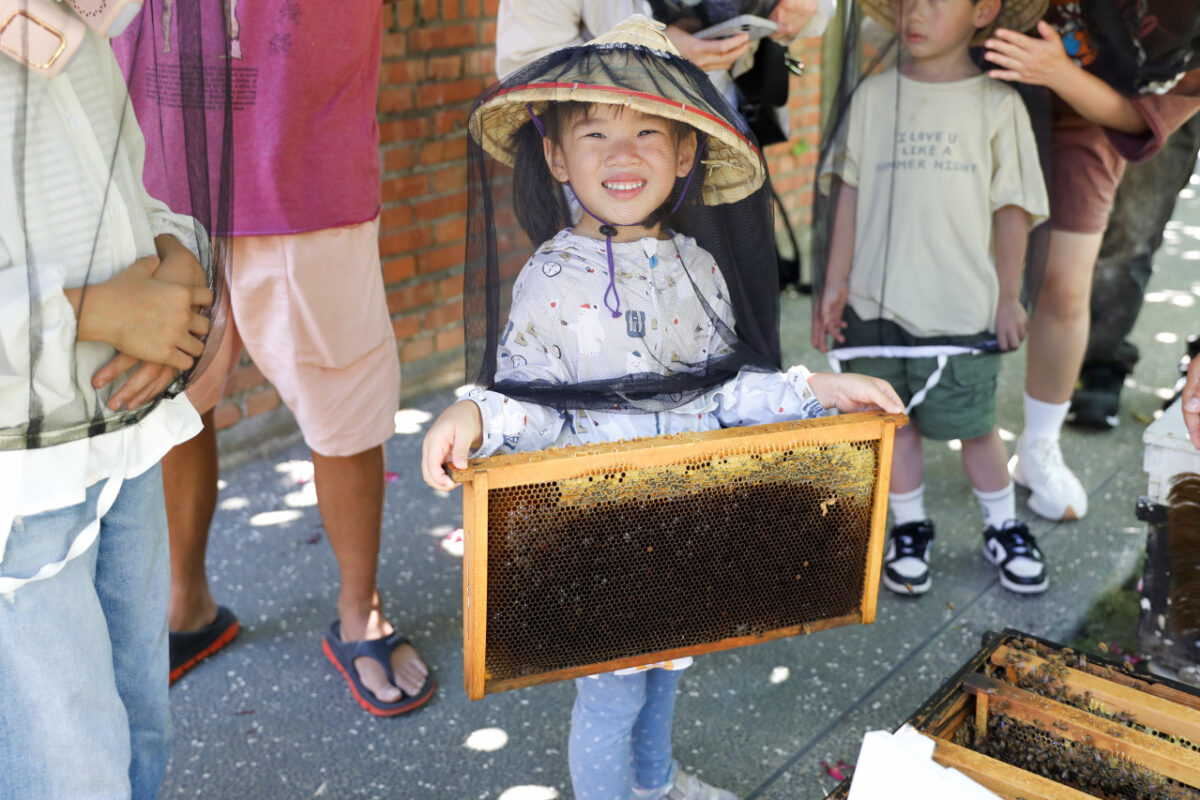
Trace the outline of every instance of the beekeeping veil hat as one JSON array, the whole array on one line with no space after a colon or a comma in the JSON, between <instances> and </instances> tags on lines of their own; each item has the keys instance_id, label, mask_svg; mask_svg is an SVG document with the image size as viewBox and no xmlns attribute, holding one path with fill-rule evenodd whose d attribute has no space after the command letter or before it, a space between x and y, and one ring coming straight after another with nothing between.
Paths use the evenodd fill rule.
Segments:
<instances>
[{"instance_id":1,"label":"beekeeping veil hat","mask_svg":"<svg viewBox=\"0 0 1200 800\"><path fill-rule=\"evenodd\" d=\"M480 95L469 118L469 207L464 292L468 381L523 399L557 407L647 411L679 406L744 369L775 369L778 363L778 293L773 231L765 162L745 124L699 69L678 54L657 23L637 15L587 44L558 51L518 70ZM626 330L617 319L625 315L647 368L629 366L615 355L631 343L610 338L599 353L566 353L584 362L572 380L514 370L501 352L513 279L537 248L553 247L551 240L587 210L551 176L543 157L544 115L563 102L612 105L682 123L697 142L695 163L656 216L666 230L691 238L710 255L719 272L718 290L701 289L688 271L670 277L672 305L693 323L714 331L715 339L700 358L659 350L678 316L657 305L663 294L634 302L640 285L654 276L621 269L620 245L597 240L602 266L587 284L601 324ZM562 349L549 321L544 347ZM682 281L692 288L688 297L680 299L677 284ZM701 257L683 265L694 269L709 262ZM572 328L577 320L562 315L561 328Z\"/></svg>"}]
</instances>

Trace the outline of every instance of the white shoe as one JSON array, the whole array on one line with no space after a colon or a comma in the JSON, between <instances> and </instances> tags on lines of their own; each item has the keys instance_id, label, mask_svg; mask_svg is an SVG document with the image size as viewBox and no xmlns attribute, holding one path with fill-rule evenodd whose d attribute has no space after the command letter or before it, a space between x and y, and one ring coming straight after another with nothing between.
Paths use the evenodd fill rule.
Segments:
<instances>
[{"instance_id":1,"label":"white shoe","mask_svg":"<svg viewBox=\"0 0 1200 800\"><path fill-rule=\"evenodd\" d=\"M1031 493L1028 503L1030 509L1042 517L1052 520L1073 520L1082 518L1087 512L1087 493L1079 480L1064 463L1058 441L1046 439L1028 439L1022 434L1018 439L1015 454L1009 464L1010 475L1017 484L1030 489Z\"/></svg>"},{"instance_id":2,"label":"white shoe","mask_svg":"<svg viewBox=\"0 0 1200 800\"><path fill-rule=\"evenodd\" d=\"M691 774L683 771L676 761L671 770L672 783L667 787L653 794L648 794L643 790L634 789L633 800L639 800L646 797L652 797L658 800L740 800L737 796L726 790L714 787L702 781Z\"/></svg>"}]
</instances>

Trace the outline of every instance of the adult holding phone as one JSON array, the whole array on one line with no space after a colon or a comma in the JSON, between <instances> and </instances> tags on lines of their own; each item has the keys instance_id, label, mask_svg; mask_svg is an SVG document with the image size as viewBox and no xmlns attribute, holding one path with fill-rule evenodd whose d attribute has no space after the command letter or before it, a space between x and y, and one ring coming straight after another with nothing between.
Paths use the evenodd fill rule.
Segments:
<instances>
[{"instance_id":1,"label":"adult holding phone","mask_svg":"<svg viewBox=\"0 0 1200 800\"><path fill-rule=\"evenodd\" d=\"M581 0L500 0L497 17L496 72L501 78L551 52L564 47L577 46L612 29L617 23L635 13L651 13L650 5L639 0L610 0L606 2L585 2ZM745 32L722 38L704 39L693 35L703 26L681 24L668 24L665 34L682 55L707 72L725 72L753 52L753 41ZM766 18L777 26L771 38L785 44L802 35L819 35L832 15L835 0L779 0Z\"/></svg>"}]
</instances>

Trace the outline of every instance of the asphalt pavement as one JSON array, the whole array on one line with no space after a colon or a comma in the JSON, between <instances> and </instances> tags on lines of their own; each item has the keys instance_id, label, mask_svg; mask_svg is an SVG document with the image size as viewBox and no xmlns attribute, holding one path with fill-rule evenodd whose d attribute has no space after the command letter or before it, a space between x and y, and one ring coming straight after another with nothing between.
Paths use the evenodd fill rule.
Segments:
<instances>
[{"instance_id":1,"label":"asphalt pavement","mask_svg":"<svg viewBox=\"0 0 1200 800\"><path fill-rule=\"evenodd\" d=\"M232 645L185 676L171 691L175 738L163 798L405 798L437 800L547 800L571 797L566 751L573 686L564 682L468 700L462 682L461 555L450 534L462 524L461 495L436 493L421 483L418 464L422 432L454 395L446 391L414 399L397 414L397 433L386 446L389 473L379 580L390 618L414 643L436 673L440 688L430 704L406 716L379 720L361 710L321 650L321 638L334 616L338 571L318 516L307 451L298 444L225 471L208 556L214 595L240 615L244 630ZM1020 489L1017 506L1046 553L1051 586L1043 596L1022 598L1003 590L981 553L980 516L954 447L927 442L926 507L937 526L931 591L917 600L881 592L876 622L700 657L683 678L675 723L676 756L706 780L748 798L818 800L837 784L820 763L854 762L864 731L897 726L978 648L983 631L1014 627L1060 642L1070 640L1094 600L1129 577L1144 546L1145 528L1134 516L1135 500L1146 490L1141 433L1175 382L1186 334L1200 330L1200 178L1195 177L1176 208L1134 338L1144 355L1123 396L1119 427L1112 432L1065 431L1063 452L1089 491L1090 512L1081 522L1049 523L1028 512ZM808 344L810 298L792 293L784 297L785 361L823 369L823 360ZM1024 352L1004 357L997 416L1010 450L1020 426Z\"/></svg>"}]
</instances>

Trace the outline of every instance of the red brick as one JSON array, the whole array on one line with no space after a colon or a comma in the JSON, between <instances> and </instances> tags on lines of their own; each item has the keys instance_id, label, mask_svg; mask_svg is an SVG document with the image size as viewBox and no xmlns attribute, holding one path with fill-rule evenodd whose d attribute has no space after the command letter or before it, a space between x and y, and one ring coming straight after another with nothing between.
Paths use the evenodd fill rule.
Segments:
<instances>
[{"instance_id":1,"label":"red brick","mask_svg":"<svg viewBox=\"0 0 1200 800\"><path fill-rule=\"evenodd\" d=\"M466 165L457 165L436 170L430 173L430 183L432 191L438 192L451 190L467 185L468 171Z\"/></svg>"},{"instance_id":2,"label":"red brick","mask_svg":"<svg viewBox=\"0 0 1200 800\"><path fill-rule=\"evenodd\" d=\"M434 341L433 337L424 337L426 338L408 341L402 345L400 357L402 363L411 363L434 354Z\"/></svg>"},{"instance_id":3,"label":"red brick","mask_svg":"<svg viewBox=\"0 0 1200 800\"><path fill-rule=\"evenodd\" d=\"M463 71L466 76L484 76L489 79L492 77L495 64L495 54L493 49L483 49L469 52L463 55Z\"/></svg>"},{"instance_id":4,"label":"red brick","mask_svg":"<svg viewBox=\"0 0 1200 800\"><path fill-rule=\"evenodd\" d=\"M445 269L454 266L462 265L465 259L465 246L461 243L454 244L426 251L417 255L417 268L418 274L423 275ZM432 291L432 284L429 284Z\"/></svg>"},{"instance_id":5,"label":"red brick","mask_svg":"<svg viewBox=\"0 0 1200 800\"><path fill-rule=\"evenodd\" d=\"M412 210L410 206L406 205L397 205L389 207L386 207L381 210L380 223L381 232L389 232L406 227L411 224L412 218Z\"/></svg>"},{"instance_id":6,"label":"red brick","mask_svg":"<svg viewBox=\"0 0 1200 800\"><path fill-rule=\"evenodd\" d=\"M461 303L449 303L425 312L423 320L423 329L428 330L436 330L461 320Z\"/></svg>"},{"instance_id":7,"label":"red brick","mask_svg":"<svg viewBox=\"0 0 1200 800\"><path fill-rule=\"evenodd\" d=\"M250 365L238 367L229 377L226 382L224 391L226 396L234 395L264 384L266 381L260 370L251 363Z\"/></svg>"},{"instance_id":8,"label":"red brick","mask_svg":"<svg viewBox=\"0 0 1200 800\"><path fill-rule=\"evenodd\" d=\"M435 335L435 348L437 352L442 352L453 349L462 347L464 343L464 329L460 326L452 329L439 332Z\"/></svg>"},{"instance_id":9,"label":"red brick","mask_svg":"<svg viewBox=\"0 0 1200 800\"><path fill-rule=\"evenodd\" d=\"M482 27L480 39L480 43L494 46L496 38L496 26L494 22L489 22ZM492 4L493 0L488 0L488 5Z\"/></svg>"},{"instance_id":10,"label":"red brick","mask_svg":"<svg viewBox=\"0 0 1200 800\"><path fill-rule=\"evenodd\" d=\"M413 109L414 105L414 93L412 89L406 88L390 88L379 92L378 109L380 114L396 113Z\"/></svg>"},{"instance_id":11,"label":"red brick","mask_svg":"<svg viewBox=\"0 0 1200 800\"><path fill-rule=\"evenodd\" d=\"M427 142L422 144L418 163L425 164L437 164L466 158L466 138L465 134L450 139Z\"/></svg>"},{"instance_id":12,"label":"red brick","mask_svg":"<svg viewBox=\"0 0 1200 800\"><path fill-rule=\"evenodd\" d=\"M490 16L495 16L498 11L499 0L484 0L484 5L485 13Z\"/></svg>"},{"instance_id":13,"label":"red brick","mask_svg":"<svg viewBox=\"0 0 1200 800\"><path fill-rule=\"evenodd\" d=\"M419 87L417 91L417 103L420 108L427 108L467 102L479 95L483 88L482 80L476 78L469 78L456 81L431 83Z\"/></svg>"},{"instance_id":14,"label":"red brick","mask_svg":"<svg viewBox=\"0 0 1200 800\"><path fill-rule=\"evenodd\" d=\"M457 80L462 77L462 71L463 65L461 56L456 55L450 56L432 57L428 58L428 75L431 80Z\"/></svg>"},{"instance_id":15,"label":"red brick","mask_svg":"<svg viewBox=\"0 0 1200 800\"><path fill-rule=\"evenodd\" d=\"M429 190L429 178L427 174L421 173L417 174L403 174L399 177L389 178L382 182L382 198L384 202L402 201L426 195Z\"/></svg>"},{"instance_id":16,"label":"red brick","mask_svg":"<svg viewBox=\"0 0 1200 800\"><path fill-rule=\"evenodd\" d=\"M451 242L462 242L465 240L466 228L466 216L461 216L454 219L446 220L435 224L433 234L433 242L440 244Z\"/></svg>"},{"instance_id":17,"label":"red brick","mask_svg":"<svg viewBox=\"0 0 1200 800\"><path fill-rule=\"evenodd\" d=\"M467 205L467 192L463 190L453 194L437 197L414 203L414 211L417 220L424 222L439 219L454 214L466 213Z\"/></svg>"},{"instance_id":18,"label":"red brick","mask_svg":"<svg viewBox=\"0 0 1200 800\"><path fill-rule=\"evenodd\" d=\"M425 79L427 72L426 59L414 58L401 61L387 62L381 66L380 77L381 86L391 84L404 84L418 82Z\"/></svg>"},{"instance_id":19,"label":"red brick","mask_svg":"<svg viewBox=\"0 0 1200 800\"><path fill-rule=\"evenodd\" d=\"M388 173L407 169L413 166L416 160L416 148L412 146L401 146L397 147L389 147L383 151L383 172Z\"/></svg>"},{"instance_id":20,"label":"red brick","mask_svg":"<svg viewBox=\"0 0 1200 800\"><path fill-rule=\"evenodd\" d=\"M415 0L396 0L395 5L395 13L397 29L405 31L413 25L415 21Z\"/></svg>"},{"instance_id":21,"label":"red brick","mask_svg":"<svg viewBox=\"0 0 1200 800\"><path fill-rule=\"evenodd\" d=\"M406 55L408 48L408 35L405 31L396 33L387 33L383 35L382 46L382 57L385 59L403 56Z\"/></svg>"},{"instance_id":22,"label":"red brick","mask_svg":"<svg viewBox=\"0 0 1200 800\"><path fill-rule=\"evenodd\" d=\"M458 108L435 112L434 117L434 130L439 135L458 133L465 131L470 111L464 108Z\"/></svg>"},{"instance_id":23,"label":"red brick","mask_svg":"<svg viewBox=\"0 0 1200 800\"><path fill-rule=\"evenodd\" d=\"M409 32L409 45L413 50L422 52L431 50L448 49L469 47L477 44L478 37L475 25L465 24L432 28L421 28Z\"/></svg>"},{"instance_id":24,"label":"red brick","mask_svg":"<svg viewBox=\"0 0 1200 800\"><path fill-rule=\"evenodd\" d=\"M385 235L380 237L379 242L380 253L383 258L411 253L416 250L428 246L433 243L433 235L428 226L416 226L399 233Z\"/></svg>"},{"instance_id":25,"label":"red brick","mask_svg":"<svg viewBox=\"0 0 1200 800\"><path fill-rule=\"evenodd\" d=\"M423 20L429 20L436 19L439 15L438 0L421 0L421 16Z\"/></svg>"},{"instance_id":26,"label":"red brick","mask_svg":"<svg viewBox=\"0 0 1200 800\"><path fill-rule=\"evenodd\" d=\"M481 16L482 12L482 0L464 0L464 16L471 18L475 18Z\"/></svg>"},{"instance_id":27,"label":"red brick","mask_svg":"<svg viewBox=\"0 0 1200 800\"><path fill-rule=\"evenodd\" d=\"M213 413L213 424L216 430L222 430L231 427L242 419L242 413L238 406L233 403L226 401L222 401L216 406Z\"/></svg>"},{"instance_id":28,"label":"red brick","mask_svg":"<svg viewBox=\"0 0 1200 800\"><path fill-rule=\"evenodd\" d=\"M437 297L442 300L446 300L459 297L463 294L463 274L459 273L445 278L439 281L437 285Z\"/></svg>"},{"instance_id":29,"label":"red brick","mask_svg":"<svg viewBox=\"0 0 1200 800\"><path fill-rule=\"evenodd\" d=\"M257 392L246 397L245 403L246 407L247 417L253 417L266 412L279 408L280 404L280 399L278 394L275 389L271 388L263 391Z\"/></svg>"},{"instance_id":30,"label":"red brick","mask_svg":"<svg viewBox=\"0 0 1200 800\"><path fill-rule=\"evenodd\" d=\"M389 310L393 314L431 304L434 300L434 284L427 283L418 283L388 292L387 299Z\"/></svg>"},{"instance_id":31,"label":"red brick","mask_svg":"<svg viewBox=\"0 0 1200 800\"><path fill-rule=\"evenodd\" d=\"M420 314L408 314L393 320L392 324L395 338L401 341L409 339L417 335L420 331Z\"/></svg>"},{"instance_id":32,"label":"red brick","mask_svg":"<svg viewBox=\"0 0 1200 800\"><path fill-rule=\"evenodd\" d=\"M412 278L416 273L414 256L406 254L399 257L387 258L383 260L382 267L383 278L385 284L397 283Z\"/></svg>"}]
</instances>

